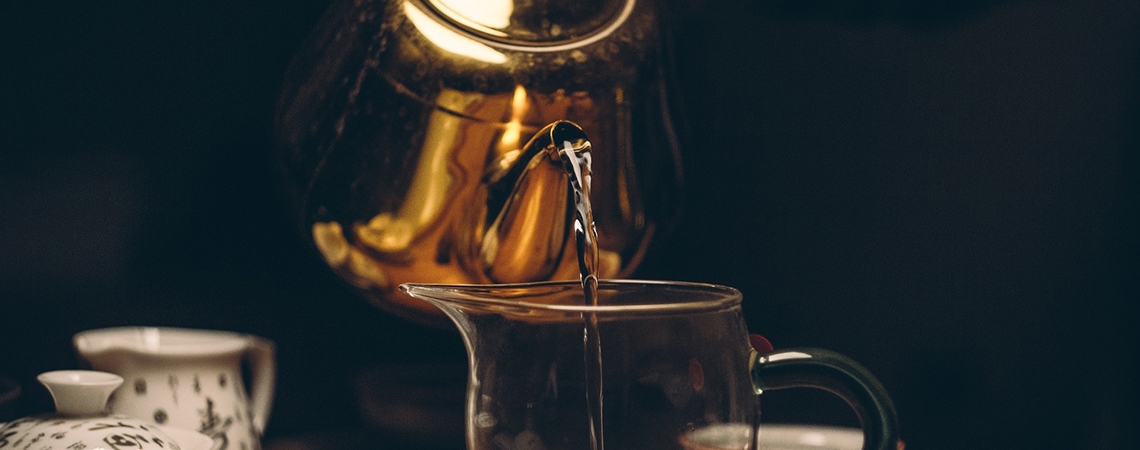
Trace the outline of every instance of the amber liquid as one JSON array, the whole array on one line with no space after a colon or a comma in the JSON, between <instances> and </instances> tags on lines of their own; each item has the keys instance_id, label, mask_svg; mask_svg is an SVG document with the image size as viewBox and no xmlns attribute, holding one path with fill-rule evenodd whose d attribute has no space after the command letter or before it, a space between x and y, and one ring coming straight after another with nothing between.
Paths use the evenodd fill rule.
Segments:
<instances>
[{"instance_id":1,"label":"amber liquid","mask_svg":"<svg viewBox=\"0 0 1140 450\"><path fill-rule=\"evenodd\" d=\"M573 197L575 211L574 220L574 229L585 304L597 306L598 302L597 288L598 284L597 270L598 260L597 235L589 199L591 171L591 157L589 152L576 152L570 142L565 142L559 155L568 175ZM603 427L603 374L601 346L597 314L588 313L583 316L583 351L586 386L586 400L590 433L589 440L592 450L604 450Z\"/></svg>"}]
</instances>

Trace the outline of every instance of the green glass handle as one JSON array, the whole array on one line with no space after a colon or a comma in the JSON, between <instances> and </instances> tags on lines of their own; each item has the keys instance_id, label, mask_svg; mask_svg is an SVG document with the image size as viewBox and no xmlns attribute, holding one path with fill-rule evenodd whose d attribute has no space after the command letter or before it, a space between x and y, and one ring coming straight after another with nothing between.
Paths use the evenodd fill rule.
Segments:
<instances>
[{"instance_id":1,"label":"green glass handle","mask_svg":"<svg viewBox=\"0 0 1140 450\"><path fill-rule=\"evenodd\" d=\"M893 404L881 383L864 367L850 358L829 350L810 348L790 348L763 354L753 351L750 360L750 370L754 388L757 394L770 390L803 387L822 389L833 393L844 399L855 411L862 425L864 436L864 450L895 450L899 439L896 413Z\"/></svg>"}]
</instances>

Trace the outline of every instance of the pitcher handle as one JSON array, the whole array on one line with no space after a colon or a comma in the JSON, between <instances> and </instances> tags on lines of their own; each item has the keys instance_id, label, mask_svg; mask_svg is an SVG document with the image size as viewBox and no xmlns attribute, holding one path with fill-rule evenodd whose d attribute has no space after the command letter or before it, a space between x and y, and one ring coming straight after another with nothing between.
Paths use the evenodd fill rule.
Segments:
<instances>
[{"instance_id":1,"label":"pitcher handle","mask_svg":"<svg viewBox=\"0 0 1140 450\"><path fill-rule=\"evenodd\" d=\"M271 410L275 391L276 375L275 344L270 340L254 336L248 336L250 343L246 353L250 366L251 375L250 392L250 411L251 421L254 429L259 435L264 435L265 430Z\"/></svg>"},{"instance_id":2,"label":"pitcher handle","mask_svg":"<svg viewBox=\"0 0 1140 450\"><path fill-rule=\"evenodd\" d=\"M810 387L829 391L844 399L856 412L862 425L864 436L863 450L895 450L899 444L896 413L892 402L883 386L866 368L849 358L833 351L813 348L790 348L763 354L752 350L750 360L750 371L755 391L758 395L764 391L800 387Z\"/></svg>"}]
</instances>

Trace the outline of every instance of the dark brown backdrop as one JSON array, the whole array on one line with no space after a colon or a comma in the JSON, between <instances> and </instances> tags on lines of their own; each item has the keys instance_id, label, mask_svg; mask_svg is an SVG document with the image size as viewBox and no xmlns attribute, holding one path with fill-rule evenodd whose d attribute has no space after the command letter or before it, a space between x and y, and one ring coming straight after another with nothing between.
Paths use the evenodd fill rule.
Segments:
<instances>
[{"instance_id":1,"label":"dark brown backdrop","mask_svg":"<svg viewBox=\"0 0 1140 450\"><path fill-rule=\"evenodd\" d=\"M865 362L892 391L910 448L1135 448L1140 417L1137 290L1137 148L1140 143L1140 5L1125 0L928 2L891 0L724 2L677 2L677 73L687 116L687 212L672 234L660 240L640 276L724 283L743 289L750 326L780 346L805 345L835 348ZM38 411L46 404L31 378L41 371L75 366L67 339L80 329L127 324L211 327L258 333L279 342L280 388L268 439L360 427L350 379L365 368L401 361L463 359L456 335L420 328L374 311L325 271L294 233L274 180L270 130L275 96L288 61L327 2L121 2L69 3L0 2L0 375L18 379L28 387L21 410ZM844 406L824 394L779 392L766 399L765 420L854 424Z\"/></svg>"}]
</instances>

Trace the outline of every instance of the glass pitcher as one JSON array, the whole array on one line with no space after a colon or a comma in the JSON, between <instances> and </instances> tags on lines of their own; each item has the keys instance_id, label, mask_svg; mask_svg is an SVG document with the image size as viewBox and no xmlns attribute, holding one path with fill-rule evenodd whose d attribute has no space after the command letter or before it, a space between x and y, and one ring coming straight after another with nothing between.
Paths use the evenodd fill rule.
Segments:
<instances>
[{"instance_id":1,"label":"glass pitcher","mask_svg":"<svg viewBox=\"0 0 1140 450\"><path fill-rule=\"evenodd\" d=\"M577 281L502 285L461 285L403 284L404 292L440 307L460 330L468 352L469 366L466 406L467 450L543 449L548 450L635 450L739 450L754 449L763 427L759 425L761 392L794 387L815 387L838 394L854 408L864 427L864 449L893 450L898 444L895 410L882 385L861 365L837 353L819 349L795 348L760 354L752 350L740 305L741 293L729 287L693 283L607 280L600 282L598 304L585 305L581 286ZM596 326L598 349L593 351L584 331Z\"/></svg>"}]
</instances>

